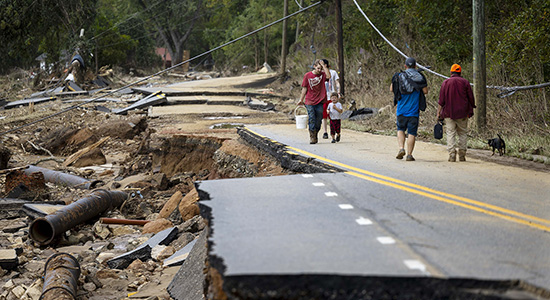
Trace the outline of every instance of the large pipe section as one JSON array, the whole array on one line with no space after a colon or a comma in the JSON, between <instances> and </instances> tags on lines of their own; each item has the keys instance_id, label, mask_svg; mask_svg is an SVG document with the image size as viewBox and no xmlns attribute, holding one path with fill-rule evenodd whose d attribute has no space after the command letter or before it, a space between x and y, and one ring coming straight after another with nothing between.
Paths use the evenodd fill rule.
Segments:
<instances>
[{"instance_id":1,"label":"large pipe section","mask_svg":"<svg viewBox=\"0 0 550 300\"><path fill-rule=\"evenodd\" d=\"M63 208L49 215L35 219L30 225L29 230L30 237L36 242L42 245L47 245L51 243L55 237L79 224L87 221L112 208L121 206L123 202L127 199L127 193L119 191L110 191L99 189L92 192L89 196L82 198Z\"/></svg>"},{"instance_id":2,"label":"large pipe section","mask_svg":"<svg viewBox=\"0 0 550 300\"><path fill-rule=\"evenodd\" d=\"M44 274L44 283L42 293L39 299L42 300L77 300L77 285L80 274L80 266L76 258L66 253L57 253L49 257L45 265Z\"/></svg>"},{"instance_id":3,"label":"large pipe section","mask_svg":"<svg viewBox=\"0 0 550 300\"><path fill-rule=\"evenodd\" d=\"M31 165L29 165L24 171L26 175L29 175L36 172L41 172L44 176L44 180L52 183L64 185L81 189L94 189L99 183L103 182L99 180L91 181L87 179L74 175L52 170Z\"/></svg>"}]
</instances>

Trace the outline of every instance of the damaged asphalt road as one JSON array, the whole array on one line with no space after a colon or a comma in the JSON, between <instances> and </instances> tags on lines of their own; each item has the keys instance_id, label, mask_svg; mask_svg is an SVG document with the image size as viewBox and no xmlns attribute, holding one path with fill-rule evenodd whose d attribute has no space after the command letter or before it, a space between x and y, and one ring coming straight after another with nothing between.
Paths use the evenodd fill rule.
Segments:
<instances>
[{"instance_id":1,"label":"damaged asphalt road","mask_svg":"<svg viewBox=\"0 0 550 300\"><path fill-rule=\"evenodd\" d=\"M432 177L422 178L416 173L438 170L437 176L451 176L447 166L438 160L444 151L440 146L419 143L417 163L413 169L387 155L395 148L395 139L345 131L338 145L322 142L314 146L307 145L306 134L296 128L288 113L295 100L273 95L269 89L255 86L254 82L266 82L268 75L258 74L251 77L187 82L164 88L162 84L139 88L128 94L120 94L98 106L86 105L2 137L2 150L5 166L0 177L4 194L11 198L0 200L0 264L1 299L39 299L47 285L43 277L50 258L63 257L70 274L76 281L67 297L78 299L439 299L549 298L544 286L529 282L529 261L519 261L516 268L506 263L509 252L493 251L487 270L475 270L476 265L483 266L488 259L471 254L481 244L481 254L489 252L475 222L495 227L493 239L505 227L509 240L497 240L502 250L509 249L501 244L541 235L538 240L545 242L545 232L508 224L487 215L468 214L464 207L450 206L402 189L387 189L380 178L400 174L398 179L461 195L454 189L446 190ZM91 213L43 245L30 236L33 221L56 213L101 190L124 193L124 201ZM65 98L12 108L2 112L1 126L7 130L63 110L76 100ZM377 172L356 176L345 162L353 161L348 155L358 155L352 159L369 165L359 167ZM158 91L162 99L151 108L147 105L126 109ZM473 160L463 167L481 173L492 168ZM507 266L501 277L490 278L498 260ZM540 263L535 280L546 281L545 265ZM62 178L39 172L37 168L63 173ZM475 199L480 189L475 188L465 196ZM518 245L541 249L537 245L523 242ZM121 220L115 224L103 218ZM132 220L145 221L132 226ZM539 253L533 250L527 260ZM458 235L453 227L462 229Z\"/></svg>"}]
</instances>

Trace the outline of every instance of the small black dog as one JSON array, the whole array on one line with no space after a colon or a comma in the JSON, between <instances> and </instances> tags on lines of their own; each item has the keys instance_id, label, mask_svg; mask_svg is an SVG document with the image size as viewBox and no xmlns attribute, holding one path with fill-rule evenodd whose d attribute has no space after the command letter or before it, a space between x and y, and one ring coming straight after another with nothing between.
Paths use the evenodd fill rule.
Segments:
<instances>
[{"instance_id":1,"label":"small black dog","mask_svg":"<svg viewBox=\"0 0 550 300\"><path fill-rule=\"evenodd\" d=\"M495 153L495 151L496 149L501 157L506 151L505 141L503 140L499 134L497 134L498 138L489 139L488 141L488 145L492 147L492 155L496 154Z\"/></svg>"}]
</instances>

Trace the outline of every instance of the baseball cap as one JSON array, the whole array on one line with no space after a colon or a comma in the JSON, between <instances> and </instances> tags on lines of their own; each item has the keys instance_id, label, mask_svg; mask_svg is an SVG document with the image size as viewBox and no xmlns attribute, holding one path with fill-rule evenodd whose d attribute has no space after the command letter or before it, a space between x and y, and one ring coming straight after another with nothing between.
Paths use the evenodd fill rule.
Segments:
<instances>
[{"instance_id":1,"label":"baseball cap","mask_svg":"<svg viewBox=\"0 0 550 300\"><path fill-rule=\"evenodd\" d=\"M414 58L410 57L408 57L405 62L405 65L409 67L415 67L416 65L416 60Z\"/></svg>"},{"instance_id":2,"label":"baseball cap","mask_svg":"<svg viewBox=\"0 0 550 300\"><path fill-rule=\"evenodd\" d=\"M450 72L455 72L460 73L461 71L461 66L457 64L453 64L451 67Z\"/></svg>"}]
</instances>

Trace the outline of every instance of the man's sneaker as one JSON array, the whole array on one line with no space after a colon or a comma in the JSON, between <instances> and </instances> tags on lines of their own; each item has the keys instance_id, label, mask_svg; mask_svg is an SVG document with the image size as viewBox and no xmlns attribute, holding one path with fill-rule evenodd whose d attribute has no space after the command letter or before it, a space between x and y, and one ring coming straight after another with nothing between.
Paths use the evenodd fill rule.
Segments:
<instances>
[{"instance_id":1,"label":"man's sneaker","mask_svg":"<svg viewBox=\"0 0 550 300\"><path fill-rule=\"evenodd\" d=\"M415 161L414 157L411 155L407 155L406 160L407 161Z\"/></svg>"},{"instance_id":2,"label":"man's sneaker","mask_svg":"<svg viewBox=\"0 0 550 300\"><path fill-rule=\"evenodd\" d=\"M332 143L336 143L337 142L334 138L331 142Z\"/></svg>"},{"instance_id":3,"label":"man's sneaker","mask_svg":"<svg viewBox=\"0 0 550 300\"><path fill-rule=\"evenodd\" d=\"M336 142L339 142L340 141L340 137L339 133L336 137Z\"/></svg>"},{"instance_id":4,"label":"man's sneaker","mask_svg":"<svg viewBox=\"0 0 550 300\"><path fill-rule=\"evenodd\" d=\"M328 139L328 133L326 132L324 133L322 138L324 139Z\"/></svg>"},{"instance_id":5,"label":"man's sneaker","mask_svg":"<svg viewBox=\"0 0 550 300\"><path fill-rule=\"evenodd\" d=\"M396 157L396 159L402 159L405 155L406 153L404 149L400 149Z\"/></svg>"}]
</instances>

